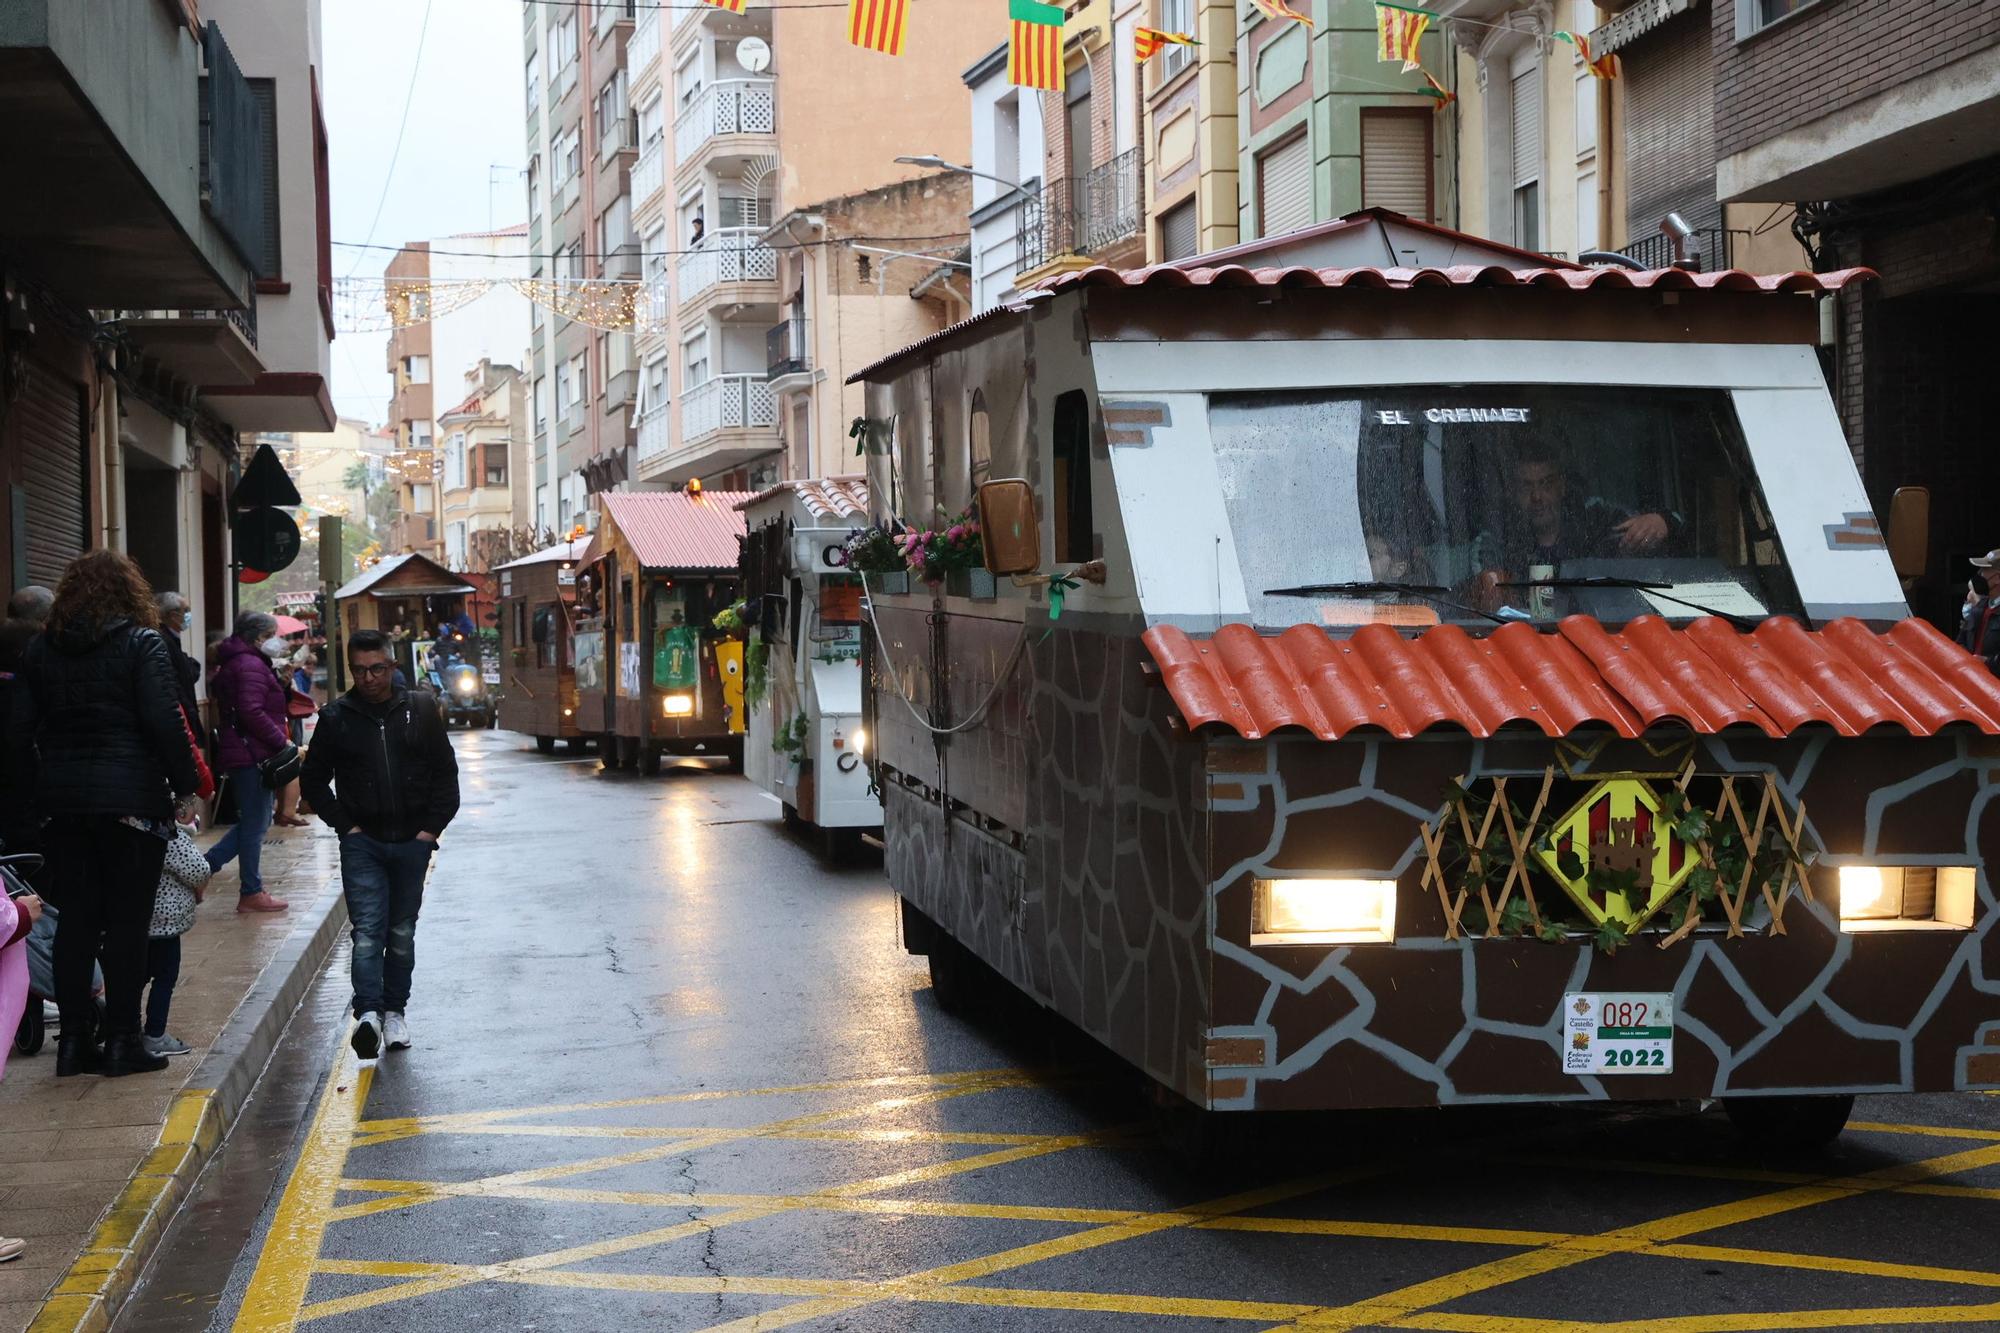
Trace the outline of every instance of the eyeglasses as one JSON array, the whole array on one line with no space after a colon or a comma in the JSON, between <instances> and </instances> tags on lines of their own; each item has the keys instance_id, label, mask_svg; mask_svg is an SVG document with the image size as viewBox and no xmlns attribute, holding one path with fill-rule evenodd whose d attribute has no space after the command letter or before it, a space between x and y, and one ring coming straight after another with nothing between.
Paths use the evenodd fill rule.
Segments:
<instances>
[{"instance_id":1,"label":"eyeglasses","mask_svg":"<svg viewBox=\"0 0 2000 1333\"><path fill-rule=\"evenodd\" d=\"M383 663L370 665L353 665L352 669L355 676L359 678L386 677L394 671L393 664Z\"/></svg>"}]
</instances>

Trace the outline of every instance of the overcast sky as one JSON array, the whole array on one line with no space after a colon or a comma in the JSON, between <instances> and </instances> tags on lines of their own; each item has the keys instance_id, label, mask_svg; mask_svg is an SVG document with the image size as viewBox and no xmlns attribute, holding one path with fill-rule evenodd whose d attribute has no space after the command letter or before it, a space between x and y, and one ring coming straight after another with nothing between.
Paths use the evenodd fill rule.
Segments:
<instances>
[{"instance_id":1,"label":"overcast sky","mask_svg":"<svg viewBox=\"0 0 2000 1333\"><path fill-rule=\"evenodd\" d=\"M323 0L323 99L330 143L332 240L387 245L512 225L526 220L523 10L519 0ZM333 391L337 412L375 423L386 417L390 380L384 368L387 335L341 332L332 345ZM392 249L361 250L336 243L332 256L336 276L379 277ZM413 88L400 154L389 177L406 93Z\"/></svg>"}]
</instances>

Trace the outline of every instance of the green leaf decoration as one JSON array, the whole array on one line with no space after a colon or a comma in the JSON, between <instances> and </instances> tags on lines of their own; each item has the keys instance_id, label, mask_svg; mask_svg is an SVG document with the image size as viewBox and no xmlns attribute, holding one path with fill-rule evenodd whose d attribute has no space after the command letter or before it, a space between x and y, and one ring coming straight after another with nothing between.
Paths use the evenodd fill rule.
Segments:
<instances>
[{"instance_id":1,"label":"green leaf decoration","mask_svg":"<svg viewBox=\"0 0 2000 1333\"><path fill-rule=\"evenodd\" d=\"M1605 954L1614 954L1630 941L1623 928L1612 922L1607 922L1599 926L1593 938L1593 945Z\"/></svg>"}]
</instances>

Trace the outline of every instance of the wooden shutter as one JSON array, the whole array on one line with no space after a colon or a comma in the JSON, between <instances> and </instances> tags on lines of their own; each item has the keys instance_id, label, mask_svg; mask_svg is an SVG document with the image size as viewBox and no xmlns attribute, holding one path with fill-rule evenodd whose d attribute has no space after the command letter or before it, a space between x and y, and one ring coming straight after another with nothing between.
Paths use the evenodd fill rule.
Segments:
<instances>
[{"instance_id":1,"label":"wooden shutter","mask_svg":"<svg viewBox=\"0 0 2000 1333\"><path fill-rule=\"evenodd\" d=\"M1382 207L1424 222L1432 221L1432 111L1428 109L1367 108L1362 111L1362 207Z\"/></svg>"},{"instance_id":2,"label":"wooden shutter","mask_svg":"<svg viewBox=\"0 0 2000 1333\"><path fill-rule=\"evenodd\" d=\"M1309 225L1313 220L1313 193L1312 162L1309 136L1302 130L1280 145L1262 154L1258 162L1258 216L1261 235L1266 237L1282 235Z\"/></svg>"},{"instance_id":3,"label":"wooden shutter","mask_svg":"<svg viewBox=\"0 0 2000 1333\"><path fill-rule=\"evenodd\" d=\"M1624 115L1628 172L1628 237L1634 241L1655 235L1662 217L1677 211L1693 229L1720 227L1722 210L1716 201L1713 56L1706 12L1696 11L1671 21L1620 51L1621 60L1630 67L1625 82L1629 109Z\"/></svg>"},{"instance_id":4,"label":"wooden shutter","mask_svg":"<svg viewBox=\"0 0 2000 1333\"><path fill-rule=\"evenodd\" d=\"M1198 223L1195 199L1190 199L1161 215L1160 219L1162 254L1163 260L1170 261L1190 257L1198 252Z\"/></svg>"},{"instance_id":5,"label":"wooden shutter","mask_svg":"<svg viewBox=\"0 0 2000 1333\"><path fill-rule=\"evenodd\" d=\"M25 498L25 532L16 536L25 539L25 578L17 571L19 581L55 588L70 562L83 553L86 543L86 455L88 435L82 386L30 359L22 395L12 408L20 478Z\"/></svg>"}]
</instances>

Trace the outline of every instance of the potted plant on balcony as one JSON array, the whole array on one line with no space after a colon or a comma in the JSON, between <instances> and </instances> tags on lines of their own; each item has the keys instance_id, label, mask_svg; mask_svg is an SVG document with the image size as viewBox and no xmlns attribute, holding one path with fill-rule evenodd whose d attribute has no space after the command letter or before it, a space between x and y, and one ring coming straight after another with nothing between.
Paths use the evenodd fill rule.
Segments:
<instances>
[{"instance_id":1,"label":"potted plant on balcony","mask_svg":"<svg viewBox=\"0 0 2000 1333\"><path fill-rule=\"evenodd\" d=\"M906 533L901 539L910 572L931 585L945 584L947 591L960 596L993 596L992 578L984 569L983 543L976 515L968 508L931 530ZM972 576L975 571L984 577L976 589Z\"/></svg>"},{"instance_id":2,"label":"potted plant on balcony","mask_svg":"<svg viewBox=\"0 0 2000 1333\"><path fill-rule=\"evenodd\" d=\"M852 529L844 547L844 564L847 569L863 577L865 585L878 592L905 593L909 590L909 569L902 537L892 532L888 526L879 523L869 527Z\"/></svg>"}]
</instances>

